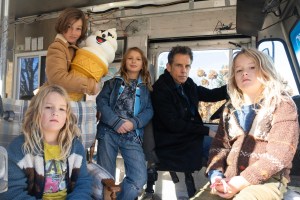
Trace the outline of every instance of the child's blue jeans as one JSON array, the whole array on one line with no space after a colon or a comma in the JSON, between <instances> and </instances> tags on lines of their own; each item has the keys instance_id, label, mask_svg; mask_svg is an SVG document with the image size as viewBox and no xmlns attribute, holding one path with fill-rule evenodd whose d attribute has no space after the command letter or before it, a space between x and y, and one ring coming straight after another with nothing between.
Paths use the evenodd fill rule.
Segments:
<instances>
[{"instance_id":1,"label":"child's blue jeans","mask_svg":"<svg viewBox=\"0 0 300 200\"><path fill-rule=\"evenodd\" d=\"M100 134L100 138L98 137L97 163L107 170L115 177L116 165L116 160L119 150L124 160L125 170L126 175L121 185L121 191L116 198L119 200L132 200L136 198L139 194L145 184L147 180L147 171L145 157L144 155L140 138L134 133L123 134L119 134L111 131L106 130Z\"/></svg>"}]
</instances>

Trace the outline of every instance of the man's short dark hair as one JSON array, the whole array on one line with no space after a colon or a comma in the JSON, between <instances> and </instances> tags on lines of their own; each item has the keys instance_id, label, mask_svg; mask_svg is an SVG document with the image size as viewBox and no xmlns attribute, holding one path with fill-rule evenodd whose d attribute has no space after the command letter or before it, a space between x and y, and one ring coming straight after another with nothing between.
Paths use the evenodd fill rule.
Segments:
<instances>
[{"instance_id":1,"label":"man's short dark hair","mask_svg":"<svg viewBox=\"0 0 300 200\"><path fill-rule=\"evenodd\" d=\"M176 54L180 54L189 55L189 56L192 62L193 60L193 55L192 51L189 47L185 46L174 46L176 47L172 47L172 48L168 55L168 63L171 64L173 63L174 57Z\"/></svg>"}]
</instances>

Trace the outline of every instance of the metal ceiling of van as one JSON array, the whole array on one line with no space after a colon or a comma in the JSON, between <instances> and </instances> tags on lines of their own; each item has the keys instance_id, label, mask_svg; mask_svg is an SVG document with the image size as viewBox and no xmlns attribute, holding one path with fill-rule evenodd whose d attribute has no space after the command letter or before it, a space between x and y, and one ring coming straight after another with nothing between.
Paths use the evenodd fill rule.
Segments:
<instances>
[{"instance_id":1,"label":"metal ceiling of van","mask_svg":"<svg viewBox=\"0 0 300 200\"><path fill-rule=\"evenodd\" d=\"M76 8L86 7L103 4L114 2L119 2L125 0L113 0L115 1L109 0L24 0L10 0L9 3L10 11L9 15L12 16L16 16L13 18L19 18L36 15L40 15L44 13L47 13L60 11L68 7L78 7Z\"/></svg>"},{"instance_id":2,"label":"metal ceiling of van","mask_svg":"<svg viewBox=\"0 0 300 200\"><path fill-rule=\"evenodd\" d=\"M10 16L14 16L15 19L31 16L40 15L47 13L57 12L69 7L85 8L90 7L104 7L104 4L115 3L119 5L127 5L131 3L139 5L145 3L161 4L174 2L179 3L192 1L190 0L179 0L175 1L165 0L152 0L154 1L146 0L141 1L139 0L25 0L9 0ZM256 36L261 29L263 25L266 13L267 6L271 6L275 3L281 2L281 0L237 0L237 16L236 23L237 33L250 36ZM206 1L208 0L191 0L193 1ZM93 11L96 12L101 12L101 8L100 11ZM225 4L228 0L225 0Z\"/></svg>"},{"instance_id":3,"label":"metal ceiling of van","mask_svg":"<svg viewBox=\"0 0 300 200\"><path fill-rule=\"evenodd\" d=\"M10 4L10 11L9 15L14 17L15 19L32 16L61 11L67 7L86 8L95 6L96 7L108 7L112 6L117 5L121 7L124 6L124 7L150 5L174 4L179 3L186 3L190 1L188 0L142 0L144 1L138 0L25 0L27 1L21 0L9 0ZM195 1L207 1L205 0L192 0ZM105 4L107 6L101 6Z\"/></svg>"}]
</instances>

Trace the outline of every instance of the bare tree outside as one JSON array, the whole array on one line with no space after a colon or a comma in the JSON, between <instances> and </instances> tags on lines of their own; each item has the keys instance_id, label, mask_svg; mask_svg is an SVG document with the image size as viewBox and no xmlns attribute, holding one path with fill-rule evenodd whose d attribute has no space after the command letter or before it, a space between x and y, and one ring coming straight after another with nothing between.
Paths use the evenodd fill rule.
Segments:
<instances>
[{"instance_id":1,"label":"bare tree outside","mask_svg":"<svg viewBox=\"0 0 300 200\"><path fill-rule=\"evenodd\" d=\"M20 92L19 90L20 99L24 98L22 97L33 96L33 92L38 86L38 64L39 58L37 57L28 57L26 58L21 58L20 61L21 70L20 71Z\"/></svg>"}]
</instances>

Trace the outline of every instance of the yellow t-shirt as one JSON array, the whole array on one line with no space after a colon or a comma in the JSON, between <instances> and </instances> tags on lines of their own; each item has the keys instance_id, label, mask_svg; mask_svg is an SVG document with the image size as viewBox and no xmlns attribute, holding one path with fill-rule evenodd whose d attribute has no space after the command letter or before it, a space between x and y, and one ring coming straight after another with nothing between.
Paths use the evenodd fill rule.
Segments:
<instances>
[{"instance_id":1,"label":"yellow t-shirt","mask_svg":"<svg viewBox=\"0 0 300 200\"><path fill-rule=\"evenodd\" d=\"M65 200L67 195L66 182L65 177L67 170L67 165L62 160L58 160L61 151L58 145L50 145L44 142L45 169L45 184L44 189L43 200Z\"/></svg>"}]
</instances>

